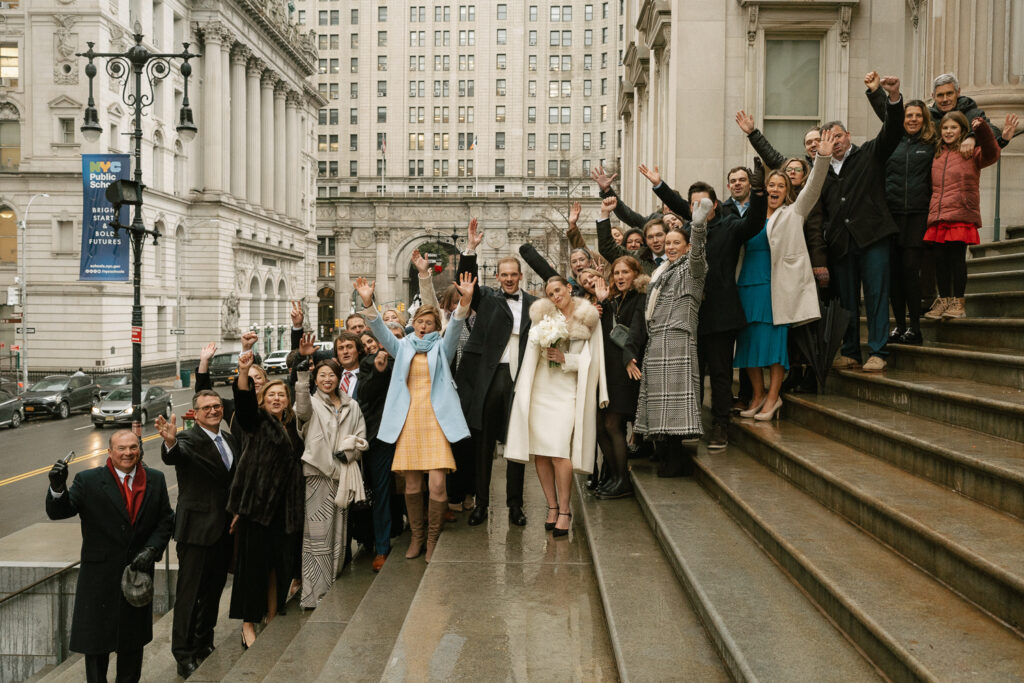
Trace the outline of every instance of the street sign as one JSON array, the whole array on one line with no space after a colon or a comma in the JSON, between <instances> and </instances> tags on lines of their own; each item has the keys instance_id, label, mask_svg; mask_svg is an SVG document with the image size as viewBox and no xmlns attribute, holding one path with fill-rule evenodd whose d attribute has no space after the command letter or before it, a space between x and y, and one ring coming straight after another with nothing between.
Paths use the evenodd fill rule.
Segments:
<instances>
[{"instance_id":1,"label":"street sign","mask_svg":"<svg viewBox=\"0 0 1024 683\"><path fill-rule=\"evenodd\" d=\"M36 328L32 327L26 327L25 330L26 334L33 334L36 332ZM22 328L17 326L16 330L16 334L21 334L22 332Z\"/></svg>"},{"instance_id":2,"label":"street sign","mask_svg":"<svg viewBox=\"0 0 1024 683\"><path fill-rule=\"evenodd\" d=\"M131 329L131 342L141 344L142 340L142 326L133 326Z\"/></svg>"},{"instance_id":3,"label":"street sign","mask_svg":"<svg viewBox=\"0 0 1024 683\"><path fill-rule=\"evenodd\" d=\"M171 329L169 334L176 335L181 335L185 334L186 331L183 329Z\"/></svg>"}]
</instances>

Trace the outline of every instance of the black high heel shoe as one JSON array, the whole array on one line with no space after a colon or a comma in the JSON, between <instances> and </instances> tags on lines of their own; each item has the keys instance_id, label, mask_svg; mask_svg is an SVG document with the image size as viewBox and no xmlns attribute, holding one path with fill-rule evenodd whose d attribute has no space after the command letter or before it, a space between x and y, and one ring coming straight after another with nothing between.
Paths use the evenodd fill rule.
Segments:
<instances>
[{"instance_id":1,"label":"black high heel shoe","mask_svg":"<svg viewBox=\"0 0 1024 683\"><path fill-rule=\"evenodd\" d=\"M563 537L568 535L570 529L563 529L553 528L552 533L553 537ZM568 512L559 512L557 516L566 516L572 519L572 514Z\"/></svg>"},{"instance_id":2,"label":"black high heel shoe","mask_svg":"<svg viewBox=\"0 0 1024 683\"><path fill-rule=\"evenodd\" d=\"M555 522L549 522L545 521L544 525L545 531L550 531L554 530L557 522L557 517ZM548 511L553 509L557 510L560 508L556 507L548 507Z\"/></svg>"}]
</instances>

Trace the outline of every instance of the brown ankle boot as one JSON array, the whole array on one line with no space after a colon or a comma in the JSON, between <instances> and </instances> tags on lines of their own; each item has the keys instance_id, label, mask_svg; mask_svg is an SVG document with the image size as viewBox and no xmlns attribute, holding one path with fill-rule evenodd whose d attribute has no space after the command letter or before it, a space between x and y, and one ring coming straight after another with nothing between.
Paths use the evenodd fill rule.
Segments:
<instances>
[{"instance_id":1,"label":"brown ankle boot","mask_svg":"<svg viewBox=\"0 0 1024 683\"><path fill-rule=\"evenodd\" d=\"M437 501L429 499L428 518L427 536L426 545L426 563L430 562L440 534L443 522L444 514L447 509L447 503L444 501Z\"/></svg>"},{"instance_id":2,"label":"brown ankle boot","mask_svg":"<svg viewBox=\"0 0 1024 683\"><path fill-rule=\"evenodd\" d=\"M965 297L950 298L950 304L942 314L942 319L957 319L966 317L965 304Z\"/></svg>"},{"instance_id":3,"label":"brown ankle boot","mask_svg":"<svg viewBox=\"0 0 1024 683\"><path fill-rule=\"evenodd\" d=\"M412 494L405 493L406 508L411 532L411 539L406 555L407 560L418 557L422 553L426 535L426 522L424 518L423 492Z\"/></svg>"}]
</instances>

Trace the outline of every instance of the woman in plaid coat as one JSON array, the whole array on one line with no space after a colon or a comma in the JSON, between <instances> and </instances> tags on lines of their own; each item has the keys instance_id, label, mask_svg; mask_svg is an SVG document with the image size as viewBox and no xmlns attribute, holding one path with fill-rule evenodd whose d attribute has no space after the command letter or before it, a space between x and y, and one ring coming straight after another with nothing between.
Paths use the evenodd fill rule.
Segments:
<instances>
[{"instance_id":1,"label":"woman in plaid coat","mask_svg":"<svg viewBox=\"0 0 1024 683\"><path fill-rule=\"evenodd\" d=\"M692 459L683 453L682 440L701 436L699 371L696 346L698 317L707 266L705 255L706 222L713 205L704 198L693 214L689 239L680 227L668 227L666 235L666 261L652 275L643 316L635 316L630 336L637 338L648 336L641 370L633 359L627 364L627 374L641 382L635 425L636 432L655 439L660 458L658 475L665 477L688 475L693 471Z\"/></svg>"}]
</instances>

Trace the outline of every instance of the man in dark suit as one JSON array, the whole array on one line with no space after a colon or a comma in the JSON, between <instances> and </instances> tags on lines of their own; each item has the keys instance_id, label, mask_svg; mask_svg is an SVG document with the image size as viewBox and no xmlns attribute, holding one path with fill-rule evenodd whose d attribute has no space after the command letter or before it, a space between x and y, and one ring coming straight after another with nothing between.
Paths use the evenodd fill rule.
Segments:
<instances>
[{"instance_id":1,"label":"man in dark suit","mask_svg":"<svg viewBox=\"0 0 1024 683\"><path fill-rule=\"evenodd\" d=\"M211 389L196 392L192 401L196 423L192 429L178 434L173 413L168 421L158 416L155 425L163 439L161 456L164 463L175 467L179 489L174 534L179 565L172 631L172 652L178 664L178 674L186 679L214 649L214 630L233 546L229 532L230 518L226 510L227 497L235 468L235 457L240 451L234 437L220 429L223 412L222 398Z\"/></svg>"},{"instance_id":2,"label":"man in dark suit","mask_svg":"<svg viewBox=\"0 0 1024 683\"><path fill-rule=\"evenodd\" d=\"M107 464L78 473L69 490L67 486L68 466L60 459L49 472L50 486L45 503L48 518L56 520L80 516L82 533L81 563L77 583L70 646L71 651L85 653L86 681L106 681L110 652L117 652L117 682L140 681L144 646L152 640L152 602L142 607L133 607L125 600L121 586L125 566L151 574L170 539L173 521L165 479L161 471L142 466L139 440L130 430L118 430L109 439Z\"/></svg>"},{"instance_id":3,"label":"man in dark suit","mask_svg":"<svg viewBox=\"0 0 1024 683\"><path fill-rule=\"evenodd\" d=\"M477 526L488 517L489 491L495 444L505 439L515 377L524 356L530 327L529 307L537 299L521 290L522 271L518 258L508 257L498 261L499 290L477 285L474 292L471 308L477 312L474 327L462 351L462 359L457 371L456 380L464 414L472 433L476 452L476 505L467 523ZM524 464L508 461L506 468L506 494L510 522L519 526L527 524L523 506ZM461 258L456 279L465 271L477 276L476 249L482 241L483 233L477 231L477 222L474 218L469 225L468 248Z\"/></svg>"}]
</instances>

